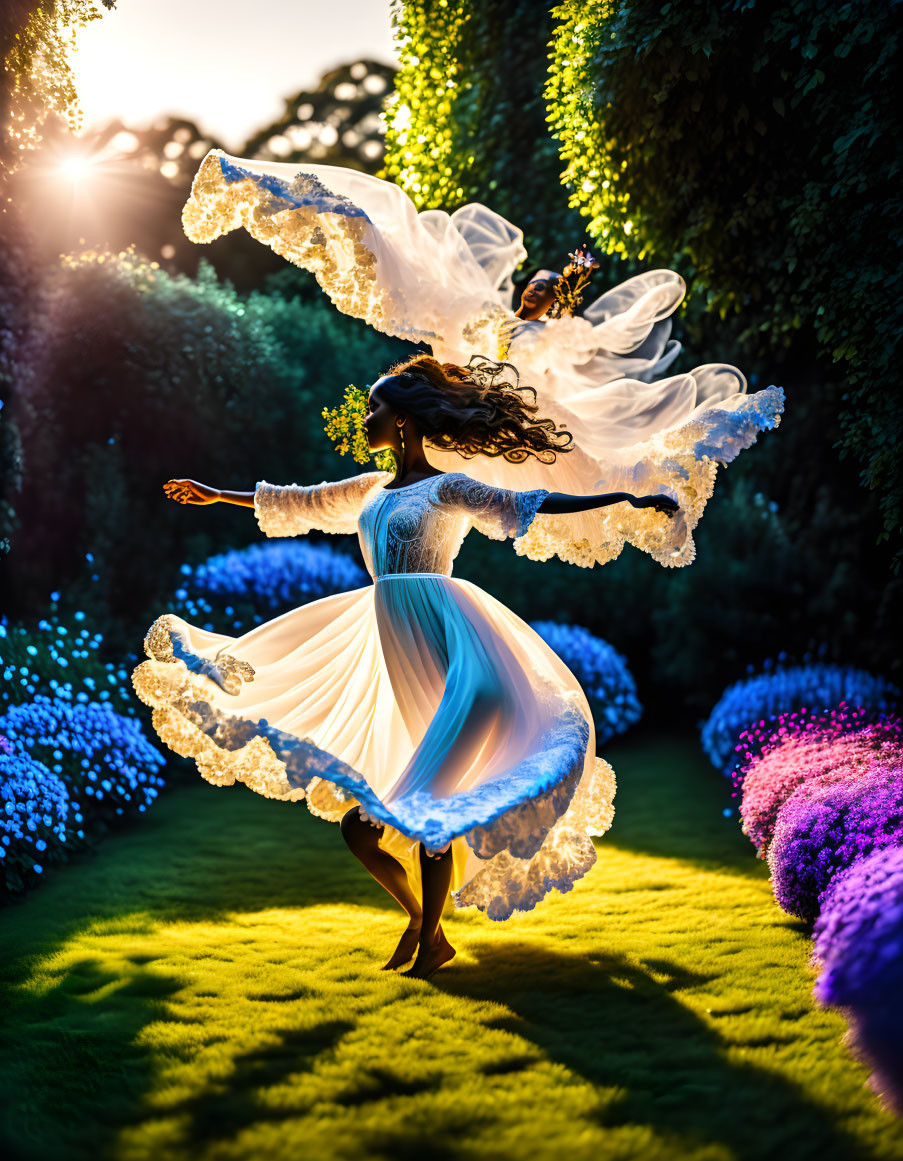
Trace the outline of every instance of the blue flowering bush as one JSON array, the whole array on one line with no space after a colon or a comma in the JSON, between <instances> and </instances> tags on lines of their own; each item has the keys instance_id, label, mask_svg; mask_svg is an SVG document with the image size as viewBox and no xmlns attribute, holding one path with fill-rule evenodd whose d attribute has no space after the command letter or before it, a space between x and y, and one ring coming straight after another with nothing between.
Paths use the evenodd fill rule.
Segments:
<instances>
[{"instance_id":1,"label":"blue flowering bush","mask_svg":"<svg viewBox=\"0 0 903 1161\"><path fill-rule=\"evenodd\" d=\"M68 623L55 612L37 622L35 627L9 623L5 617L0 618L0 713L9 706L32 701L37 694L83 704L92 701L111 702L121 712L134 715L135 705L127 683L128 674L124 666L100 659L103 635L89 626L83 612L76 611ZM59 593L53 593L51 607L55 608Z\"/></svg>"},{"instance_id":2,"label":"blue flowering bush","mask_svg":"<svg viewBox=\"0 0 903 1161\"><path fill-rule=\"evenodd\" d=\"M635 682L624 657L605 641L595 636L583 627L548 621L535 621L530 625L558 655L577 678L585 692L596 723L597 744L601 744L626 730L642 717L642 707L638 699Z\"/></svg>"},{"instance_id":3,"label":"blue flowering bush","mask_svg":"<svg viewBox=\"0 0 903 1161\"><path fill-rule=\"evenodd\" d=\"M900 689L885 679L860 669L828 664L815 664L787 667L766 664L766 671L735 683L726 689L701 727L702 747L712 763L727 776L731 776L743 761L749 761L748 745L738 746L741 734L758 723L764 729L767 722L775 722L780 715L799 710L819 711L832 709L842 703L861 708L876 716L896 709L900 695Z\"/></svg>"},{"instance_id":4,"label":"blue flowering bush","mask_svg":"<svg viewBox=\"0 0 903 1161\"><path fill-rule=\"evenodd\" d=\"M143 813L156 797L164 784L160 771L166 760L148 741L137 718L126 717L116 712L109 703L94 702L82 703L37 694L33 701L9 707L0 718L0 734L7 737L15 753L25 754L41 762L54 774L64 778L72 795L84 802L93 835L103 833L107 825L128 812Z\"/></svg>"},{"instance_id":5,"label":"blue flowering bush","mask_svg":"<svg viewBox=\"0 0 903 1161\"><path fill-rule=\"evenodd\" d=\"M78 803L71 800L68 788L62 778L28 755L16 752L5 738L0 737L0 895L18 892L38 879L47 864L65 857L65 845L70 839L70 814L76 823L81 820Z\"/></svg>"},{"instance_id":6,"label":"blue flowering bush","mask_svg":"<svg viewBox=\"0 0 903 1161\"><path fill-rule=\"evenodd\" d=\"M164 757L147 741L138 718L117 713L110 701L80 701L70 682L55 697L33 692L30 701L7 702L0 716L0 896L19 892L34 884L49 864L65 861L73 850L84 849L127 815L144 813L162 790Z\"/></svg>"},{"instance_id":7,"label":"blue flowering bush","mask_svg":"<svg viewBox=\"0 0 903 1161\"><path fill-rule=\"evenodd\" d=\"M173 611L208 630L233 634L246 631L275 615L328 595L365 586L370 577L350 556L327 545L289 538L268 541L213 556L197 566L185 564L181 567L182 581L174 596Z\"/></svg>"}]
</instances>

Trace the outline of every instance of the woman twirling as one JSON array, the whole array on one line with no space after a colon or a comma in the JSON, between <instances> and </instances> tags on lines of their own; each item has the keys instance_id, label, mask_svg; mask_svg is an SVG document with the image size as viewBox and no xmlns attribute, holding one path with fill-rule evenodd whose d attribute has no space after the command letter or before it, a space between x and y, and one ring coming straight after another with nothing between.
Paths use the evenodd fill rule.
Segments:
<instances>
[{"instance_id":1,"label":"woman twirling","mask_svg":"<svg viewBox=\"0 0 903 1161\"><path fill-rule=\"evenodd\" d=\"M534 458L521 463L479 452L464 458L456 447L430 448L429 464L448 473L461 470L485 484L515 490L543 487L569 493L667 493L677 500L681 511L666 530L650 526L645 513L608 506L545 519L515 545L516 551L542 561L554 555L585 568L607 563L629 542L667 567L685 566L696 557L692 533L713 493L718 464L728 464L764 430L779 425L784 391L774 386L748 395L744 374L729 364L709 363L682 374L668 374L681 348L671 337L671 317L685 294L684 280L666 268L646 272L606 291L577 315L572 304L562 304L563 271L537 269L517 304L512 304L514 270L526 257L521 230L482 204L468 204L449 214L435 209L419 213L407 195L393 183L342 167L242 159L212 149L202 161L181 218L188 238L204 244L240 226L290 261L311 271L337 308L387 333L430 345L436 359L461 365L482 353L509 360L535 391L542 413L573 434L572 454L549 462Z\"/></svg>"},{"instance_id":2,"label":"woman twirling","mask_svg":"<svg viewBox=\"0 0 903 1161\"><path fill-rule=\"evenodd\" d=\"M451 575L454 558L471 527L492 538L522 540L534 523L594 510L636 511L653 524L668 525L678 505L665 495L568 495L541 489L511 490L486 485L461 472L436 472L431 456L442 449L502 458L515 469L531 458L548 463L569 452L570 434L539 413L507 366L484 359L464 368L419 355L379 379L371 389L366 429L371 450L394 449L398 472L369 471L348 479L306 486L259 483L253 493L223 491L189 480L169 480L164 489L173 500L194 504L225 502L251 507L268 536L356 532L373 585L314 601L234 639L200 629L169 613L157 619L146 637L147 660L132 674L136 691L154 710L154 727L172 750L194 758L203 777L217 786L241 781L260 794L286 801L304 800L315 815L338 823L351 850L407 913L408 924L386 968L398 968L417 955L408 975L425 978L455 955L439 923L451 887L457 907L475 906L497 921L533 907L551 890L567 891L596 861L591 836L605 833L613 819L614 772L595 752L595 730L584 691L566 665L524 621L479 587Z\"/></svg>"}]
</instances>

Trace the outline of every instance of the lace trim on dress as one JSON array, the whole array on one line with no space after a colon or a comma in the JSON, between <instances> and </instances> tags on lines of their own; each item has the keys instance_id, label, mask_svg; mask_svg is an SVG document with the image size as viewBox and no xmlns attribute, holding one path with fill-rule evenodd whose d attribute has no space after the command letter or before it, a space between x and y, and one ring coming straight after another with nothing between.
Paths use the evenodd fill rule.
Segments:
<instances>
[{"instance_id":1,"label":"lace trim on dress","mask_svg":"<svg viewBox=\"0 0 903 1161\"><path fill-rule=\"evenodd\" d=\"M496 487L475 480L460 472L449 472L437 478L436 485L428 494L431 503L453 514L466 515L476 529L488 537L499 540L522 537L531 525L543 500L551 493L545 488L519 491Z\"/></svg>"},{"instance_id":2,"label":"lace trim on dress","mask_svg":"<svg viewBox=\"0 0 903 1161\"><path fill-rule=\"evenodd\" d=\"M602 835L611 827L614 815L613 802L617 787L615 773L607 761L596 757L590 771L582 777L567 809L547 833L540 848L530 856L517 858L512 850L502 850L466 884L452 894L456 907L476 906L494 920L506 920L516 911L532 910L552 888L563 893L571 890L575 882L589 871L596 861L596 853L590 835Z\"/></svg>"},{"instance_id":3,"label":"lace trim on dress","mask_svg":"<svg viewBox=\"0 0 903 1161\"><path fill-rule=\"evenodd\" d=\"M426 792L415 792L388 806L375 795L363 775L313 742L270 725L264 719L254 721L227 713L210 704L203 682L210 677L199 657L197 668L189 668L185 659L190 656L170 613L155 621L144 643L150 659L134 669L132 679L137 696L154 709L153 724L162 740L179 754L194 758L203 777L215 785L232 785L237 779L267 797L294 800L303 798L313 780L335 783L333 798L319 786L320 806L313 812L327 818L358 803L369 817L394 828L433 851L440 851L453 839L464 834L478 857L490 858L512 843L523 858L535 853L556 821L568 808L583 769L589 728L577 705L562 699L562 715L542 740L541 748L503 776L470 791L439 800ZM492 825L503 819L500 829Z\"/></svg>"},{"instance_id":4,"label":"lace trim on dress","mask_svg":"<svg viewBox=\"0 0 903 1161\"><path fill-rule=\"evenodd\" d=\"M204 659L184 648L180 637L172 631L172 615L165 615L154 621L145 638L144 645L147 656L155 656L164 661L182 661L189 671L207 676L229 694L237 694L243 681L252 681L256 672L249 663L237 659L228 654L218 654L215 660Z\"/></svg>"},{"instance_id":5,"label":"lace trim on dress","mask_svg":"<svg viewBox=\"0 0 903 1161\"><path fill-rule=\"evenodd\" d=\"M518 911L530 911L553 889L564 893L572 889L575 882L591 869L597 858L591 837L572 828L555 827L540 850L531 860L514 859L507 851L498 856L459 890L451 892L456 908L475 906L494 921L505 921Z\"/></svg>"},{"instance_id":6,"label":"lace trim on dress","mask_svg":"<svg viewBox=\"0 0 903 1161\"><path fill-rule=\"evenodd\" d=\"M274 485L264 481L258 482L254 496L255 517L261 530L267 537L286 537L303 535L314 529L333 534L352 534L357 532L359 514L368 492L380 481L391 478L391 472L371 471L341 481L326 481L312 485Z\"/></svg>"},{"instance_id":7,"label":"lace trim on dress","mask_svg":"<svg viewBox=\"0 0 903 1161\"><path fill-rule=\"evenodd\" d=\"M382 332L417 341L438 340L440 335L393 316L396 305L379 283L373 226L367 214L348 199L328 189L316 176L300 169L291 182L269 175L254 173L230 162L213 150L204 159L192 183L191 194L181 213L185 235L194 242L207 243L241 226L256 239L291 262L309 270L339 310L369 323Z\"/></svg>"},{"instance_id":8,"label":"lace trim on dress","mask_svg":"<svg viewBox=\"0 0 903 1161\"><path fill-rule=\"evenodd\" d=\"M675 516L619 505L596 510L594 538L575 541L566 515L538 513L527 532L513 543L516 553L541 562L556 555L565 562L589 568L616 558L627 543L647 553L664 567L682 567L695 560L696 550L692 535L713 492L718 464L725 465L755 442L760 431L778 427L785 400L781 387L770 387L745 398L735 410L712 408L684 425L624 452L625 462L636 454L629 467L613 467L601 484L599 491L624 491L639 495L661 493L671 495L681 507Z\"/></svg>"}]
</instances>

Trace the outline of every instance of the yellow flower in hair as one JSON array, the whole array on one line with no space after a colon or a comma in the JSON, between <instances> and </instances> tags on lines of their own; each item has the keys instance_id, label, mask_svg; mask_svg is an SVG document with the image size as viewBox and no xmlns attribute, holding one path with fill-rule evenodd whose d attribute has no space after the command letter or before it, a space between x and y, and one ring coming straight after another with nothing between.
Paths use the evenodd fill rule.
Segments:
<instances>
[{"instance_id":1,"label":"yellow flower in hair","mask_svg":"<svg viewBox=\"0 0 903 1161\"><path fill-rule=\"evenodd\" d=\"M327 435L334 443L334 450L342 455L351 454L355 462L365 464L374 458L378 470L395 471L395 462L391 449L384 449L372 454L363 422L369 407L369 388L362 389L350 384L346 389L342 403L336 408L324 408L320 414L327 420L324 429Z\"/></svg>"}]
</instances>

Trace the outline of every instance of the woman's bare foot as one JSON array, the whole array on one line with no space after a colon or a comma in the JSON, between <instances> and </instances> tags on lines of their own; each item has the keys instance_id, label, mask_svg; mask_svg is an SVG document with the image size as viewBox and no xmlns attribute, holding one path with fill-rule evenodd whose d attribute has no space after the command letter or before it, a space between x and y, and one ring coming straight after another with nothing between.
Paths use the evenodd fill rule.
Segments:
<instances>
[{"instance_id":1,"label":"woman's bare foot","mask_svg":"<svg viewBox=\"0 0 903 1161\"><path fill-rule=\"evenodd\" d=\"M415 920L412 919L402 936L392 956L381 970L395 970L412 959L416 953L420 936L421 924L419 919Z\"/></svg>"},{"instance_id":2,"label":"woman's bare foot","mask_svg":"<svg viewBox=\"0 0 903 1161\"><path fill-rule=\"evenodd\" d=\"M434 942L426 947L421 945L414 964L410 969L400 974L409 978L426 979L455 956L456 951L448 941L440 925Z\"/></svg>"}]
</instances>

